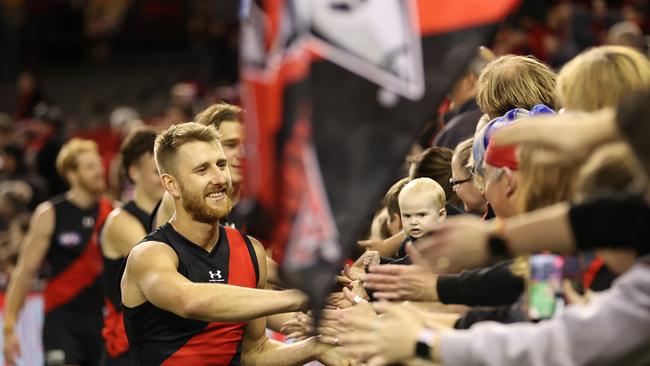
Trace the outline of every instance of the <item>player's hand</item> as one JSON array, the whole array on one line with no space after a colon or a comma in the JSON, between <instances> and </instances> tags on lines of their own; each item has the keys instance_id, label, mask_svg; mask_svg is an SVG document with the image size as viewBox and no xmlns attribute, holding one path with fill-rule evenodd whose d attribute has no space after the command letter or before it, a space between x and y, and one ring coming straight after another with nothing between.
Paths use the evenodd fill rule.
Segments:
<instances>
[{"instance_id":1,"label":"player's hand","mask_svg":"<svg viewBox=\"0 0 650 366\"><path fill-rule=\"evenodd\" d=\"M343 351L341 347L337 347L321 343L318 343L316 352L318 361L327 366L347 366L351 365L351 360Z\"/></svg>"},{"instance_id":2,"label":"player's hand","mask_svg":"<svg viewBox=\"0 0 650 366\"><path fill-rule=\"evenodd\" d=\"M312 325L313 321L309 316L303 313L297 313L296 317L285 322L281 328L281 332L289 339L295 340L297 341L309 338L312 333Z\"/></svg>"},{"instance_id":3,"label":"player's hand","mask_svg":"<svg viewBox=\"0 0 650 366\"><path fill-rule=\"evenodd\" d=\"M17 358L21 356L21 353L19 339L14 331L5 331L4 336L3 352L4 354L5 362L10 365L15 365Z\"/></svg>"}]
</instances>

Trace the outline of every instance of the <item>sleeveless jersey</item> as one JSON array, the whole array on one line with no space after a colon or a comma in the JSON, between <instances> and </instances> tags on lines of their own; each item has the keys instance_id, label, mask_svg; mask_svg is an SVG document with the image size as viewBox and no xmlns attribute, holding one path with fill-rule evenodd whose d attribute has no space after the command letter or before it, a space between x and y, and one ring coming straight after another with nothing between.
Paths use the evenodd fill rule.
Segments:
<instances>
[{"instance_id":1,"label":"sleeveless jersey","mask_svg":"<svg viewBox=\"0 0 650 366\"><path fill-rule=\"evenodd\" d=\"M209 322L184 318L156 307L148 301L133 308L124 306L124 322L133 357L137 365L190 365L194 366L213 365L240 365L241 346L246 322L229 323L221 322ZM166 223L146 237L142 242L155 241L167 244L175 251L178 257L178 272L193 282L223 284L256 288L259 280L259 269L254 248L248 237L236 230L220 225L218 242L210 252L193 243L174 230L170 223Z\"/></svg>"},{"instance_id":2,"label":"sleeveless jersey","mask_svg":"<svg viewBox=\"0 0 650 366\"><path fill-rule=\"evenodd\" d=\"M110 357L115 358L128 351L128 342L123 321L123 315L121 311L121 305L120 282L118 276L121 265L124 261L125 257L113 259L108 258L102 255L103 261L103 269L102 278L104 293L104 303L105 307L104 318L104 326L102 330L102 336L104 339L106 351ZM137 219L142 226L145 232L149 232L149 214L137 206L134 201L128 201L121 209L125 211Z\"/></svg>"},{"instance_id":3,"label":"sleeveless jersey","mask_svg":"<svg viewBox=\"0 0 650 366\"><path fill-rule=\"evenodd\" d=\"M55 311L56 313L97 315L101 317L102 301L102 293L100 277L102 269L101 255L97 243L98 229L112 209L112 205L109 200L101 199L97 205L87 209L80 208L61 195L51 200L55 213L55 225L50 241L50 245L45 259L48 282L44 292L45 314Z\"/></svg>"}]
</instances>

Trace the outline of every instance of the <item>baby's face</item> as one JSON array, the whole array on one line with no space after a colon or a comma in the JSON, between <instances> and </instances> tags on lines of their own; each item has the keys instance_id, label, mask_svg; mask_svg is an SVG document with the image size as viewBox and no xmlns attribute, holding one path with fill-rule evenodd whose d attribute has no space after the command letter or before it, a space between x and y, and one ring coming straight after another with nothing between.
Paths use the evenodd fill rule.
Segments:
<instances>
[{"instance_id":1,"label":"baby's face","mask_svg":"<svg viewBox=\"0 0 650 366\"><path fill-rule=\"evenodd\" d=\"M444 206L439 208L431 194L420 192L411 192L400 199L400 209L403 228L405 235L418 239L427 235L434 231L440 221L440 213Z\"/></svg>"}]
</instances>

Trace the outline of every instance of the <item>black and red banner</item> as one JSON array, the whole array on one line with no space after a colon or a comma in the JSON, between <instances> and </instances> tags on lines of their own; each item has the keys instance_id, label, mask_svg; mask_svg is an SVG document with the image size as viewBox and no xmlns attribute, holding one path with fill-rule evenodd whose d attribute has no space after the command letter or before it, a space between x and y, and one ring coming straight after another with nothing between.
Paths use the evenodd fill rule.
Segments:
<instances>
[{"instance_id":1,"label":"black and red banner","mask_svg":"<svg viewBox=\"0 0 650 366\"><path fill-rule=\"evenodd\" d=\"M352 247L380 198L398 174L408 151L457 77L464 71L479 45L487 44L496 31L496 26L518 4L517 0L261 0L248 3L241 31L241 74L243 106L247 112L246 131L247 174L244 207L249 209L248 232L272 247L289 281L310 294L315 308L321 306L333 275L340 267L343 255Z\"/></svg>"}]
</instances>

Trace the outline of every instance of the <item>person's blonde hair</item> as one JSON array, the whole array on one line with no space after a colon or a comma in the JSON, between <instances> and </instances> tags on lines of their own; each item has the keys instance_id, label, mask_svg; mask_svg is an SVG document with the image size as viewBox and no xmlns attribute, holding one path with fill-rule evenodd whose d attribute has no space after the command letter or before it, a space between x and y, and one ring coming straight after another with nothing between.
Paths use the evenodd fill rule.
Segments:
<instances>
[{"instance_id":1,"label":"person's blonde hair","mask_svg":"<svg viewBox=\"0 0 650 366\"><path fill-rule=\"evenodd\" d=\"M521 144L518 151L519 177L517 192L517 204L519 212L524 213L551 205L569 199L572 191L572 186L578 165L574 160L560 158L562 153L552 148L538 144Z\"/></svg>"},{"instance_id":2,"label":"person's blonde hair","mask_svg":"<svg viewBox=\"0 0 650 366\"><path fill-rule=\"evenodd\" d=\"M614 191L636 190L644 185L645 175L633 153L627 144L623 143L612 143L603 146L594 151L590 157L579 169L574 187L574 191L573 196L575 200L581 201L607 190Z\"/></svg>"},{"instance_id":3,"label":"person's blonde hair","mask_svg":"<svg viewBox=\"0 0 650 366\"><path fill-rule=\"evenodd\" d=\"M224 102L219 102L219 103L212 105L196 115L195 122L204 125L213 127L219 129L221 124L225 121L241 122L242 112L241 107Z\"/></svg>"},{"instance_id":4,"label":"person's blonde hair","mask_svg":"<svg viewBox=\"0 0 650 366\"><path fill-rule=\"evenodd\" d=\"M174 171L175 162L174 158L179 148L184 144L197 141L214 144L218 144L220 140L220 136L216 129L211 127L199 124L195 122L189 122L181 124L173 125L157 137L154 144L154 157L158 170L160 174L167 174Z\"/></svg>"},{"instance_id":5,"label":"person's blonde hair","mask_svg":"<svg viewBox=\"0 0 650 366\"><path fill-rule=\"evenodd\" d=\"M59 175L65 180L67 180L66 175L69 171L75 171L78 166L77 157L84 152L93 152L98 153L99 149L97 143L91 140L79 138L73 138L62 147L56 158L56 168Z\"/></svg>"},{"instance_id":6,"label":"person's blonde hair","mask_svg":"<svg viewBox=\"0 0 650 366\"><path fill-rule=\"evenodd\" d=\"M554 109L554 94L556 79L556 74L545 64L530 56L503 55L491 62L484 68L479 77L478 86L477 103L482 111L493 118L503 115L510 110L516 108L523 108L529 110L535 105L544 104Z\"/></svg>"},{"instance_id":7,"label":"person's blonde hair","mask_svg":"<svg viewBox=\"0 0 650 366\"><path fill-rule=\"evenodd\" d=\"M570 61L561 69L557 81L556 93L559 103L567 110L593 111L605 107L616 107L624 100L634 95L640 91L650 87L650 62L644 55L629 47L611 45L593 48L580 54Z\"/></svg>"},{"instance_id":8,"label":"person's blonde hair","mask_svg":"<svg viewBox=\"0 0 650 366\"><path fill-rule=\"evenodd\" d=\"M446 204L446 199L445 192L443 188L439 183L432 179L427 177L422 177L413 179L405 185L399 193L398 201L400 202L400 212L401 208L402 197L406 194L413 192L422 192L430 194L433 198L434 202L439 209L444 209Z\"/></svg>"},{"instance_id":9,"label":"person's blonde hair","mask_svg":"<svg viewBox=\"0 0 650 366\"><path fill-rule=\"evenodd\" d=\"M455 147L454 154L457 158L461 166L468 177L472 177L474 174L473 170L473 166L469 166L470 161L472 153L474 138L472 137L463 141L462 141Z\"/></svg>"}]
</instances>

